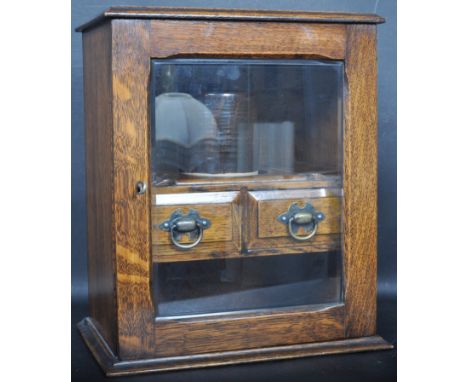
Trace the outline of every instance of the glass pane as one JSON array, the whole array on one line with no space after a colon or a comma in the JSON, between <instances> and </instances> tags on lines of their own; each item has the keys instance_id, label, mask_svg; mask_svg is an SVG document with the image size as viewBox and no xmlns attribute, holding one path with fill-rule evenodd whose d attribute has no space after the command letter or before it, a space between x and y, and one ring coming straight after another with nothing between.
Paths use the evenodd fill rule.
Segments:
<instances>
[{"instance_id":1,"label":"glass pane","mask_svg":"<svg viewBox=\"0 0 468 382\"><path fill-rule=\"evenodd\" d=\"M342 302L342 252L341 247L343 91L343 63L338 61L296 60L251 60L171 59L153 61L151 76L151 117L152 207L153 295L158 317L175 317L279 309L305 309Z\"/></svg>"},{"instance_id":2,"label":"glass pane","mask_svg":"<svg viewBox=\"0 0 468 382\"><path fill-rule=\"evenodd\" d=\"M153 163L153 181L155 185L172 185L183 179L250 177L266 175L317 174L339 174L341 170L341 143L343 76L343 66L341 62L329 62L298 60L293 61L223 60L184 60L154 61L152 73L153 105L152 155Z\"/></svg>"},{"instance_id":3,"label":"glass pane","mask_svg":"<svg viewBox=\"0 0 468 382\"><path fill-rule=\"evenodd\" d=\"M336 303L341 301L341 258L338 252L313 254L287 255L201 261L162 263L155 267L156 297L159 317L184 316L215 313L306 306L311 305Z\"/></svg>"}]
</instances>

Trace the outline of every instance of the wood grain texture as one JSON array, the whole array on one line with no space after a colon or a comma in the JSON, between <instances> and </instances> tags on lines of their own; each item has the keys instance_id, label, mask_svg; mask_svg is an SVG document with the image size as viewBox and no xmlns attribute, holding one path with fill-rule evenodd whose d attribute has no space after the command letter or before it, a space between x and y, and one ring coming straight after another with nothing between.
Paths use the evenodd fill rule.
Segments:
<instances>
[{"instance_id":1,"label":"wood grain texture","mask_svg":"<svg viewBox=\"0 0 468 382\"><path fill-rule=\"evenodd\" d=\"M321 212L325 215L325 219L318 224L316 236L341 232L341 198L332 197L322 198L302 198L299 202L294 197L294 193L290 192L290 198L281 200L258 200L258 238L289 237L288 226L276 220L278 216L284 213L288 210L292 203L299 203L299 206L303 207L305 203L311 203L316 210ZM302 235L306 234L300 228L298 234Z\"/></svg>"},{"instance_id":2,"label":"wood grain texture","mask_svg":"<svg viewBox=\"0 0 468 382\"><path fill-rule=\"evenodd\" d=\"M161 246L153 245L153 262L157 263L168 262L193 261L223 259L244 257L239 248L234 242L226 242L222 243L216 242L207 243L201 244L189 250L180 250L173 247L175 246Z\"/></svg>"},{"instance_id":3,"label":"wood grain texture","mask_svg":"<svg viewBox=\"0 0 468 382\"><path fill-rule=\"evenodd\" d=\"M146 22L135 22L124 20L112 20L112 73L114 141L114 196L117 284L119 356L123 359L132 359L146 357L152 353L152 337L154 310L151 297L150 278L151 261L150 230L150 192L137 196L135 186L139 180L149 182L149 133L147 84L149 80L150 62L148 53L149 39L149 29Z\"/></svg>"},{"instance_id":4,"label":"wood grain texture","mask_svg":"<svg viewBox=\"0 0 468 382\"><path fill-rule=\"evenodd\" d=\"M249 349L234 351L207 353L195 355L167 357L161 357L143 360L127 361L121 361L106 345L90 318L85 318L78 325L81 335L100 366L107 376L120 376L132 374L141 374L161 371L180 370L192 368L210 367L245 363L287 359L330 354L348 353L378 350L392 349L393 345L377 336L331 341Z\"/></svg>"},{"instance_id":5,"label":"wood grain texture","mask_svg":"<svg viewBox=\"0 0 468 382\"><path fill-rule=\"evenodd\" d=\"M238 257L240 253L240 240L242 223L240 219L239 193L235 192L218 193L210 192L206 193L199 193L154 195L152 209L152 229L153 259L157 262L165 262L197 260L231 257ZM168 233L159 229L159 224L168 219L176 209L180 209L185 213L194 208L202 217L211 220L211 227L204 232L202 241L195 247L189 250L180 249L173 245ZM179 240L183 243L190 242L187 238Z\"/></svg>"},{"instance_id":6,"label":"wood grain texture","mask_svg":"<svg viewBox=\"0 0 468 382\"><path fill-rule=\"evenodd\" d=\"M188 205L170 206L158 206L153 208L152 219L153 224L152 235L152 242L159 246L168 245L173 246L169 232L164 231L159 228L159 224L169 219L173 212L178 209L187 214L189 210L193 208L199 213L201 217L208 219L213 224L208 229L204 230L203 238L199 245L200 246L205 243L214 242L224 242L233 240L233 219L232 206L229 204L210 204L206 205L200 204L186 206ZM188 235L184 235L179 241L182 243L189 243L194 240L188 240Z\"/></svg>"},{"instance_id":7,"label":"wood grain texture","mask_svg":"<svg viewBox=\"0 0 468 382\"><path fill-rule=\"evenodd\" d=\"M321 12L291 11L265 10L223 9L215 9L179 7L111 7L92 20L76 28L76 31L82 31L98 25L108 19L118 18L123 19L163 19L186 20L202 20L225 21L233 20L240 21L264 21L297 22L332 23L381 23L385 21L383 17L373 14L343 13Z\"/></svg>"},{"instance_id":8,"label":"wood grain texture","mask_svg":"<svg viewBox=\"0 0 468 382\"><path fill-rule=\"evenodd\" d=\"M249 254L281 253L314 252L330 251L339 248L341 225L341 189L309 189L301 190L277 191L254 191L248 192L246 209L248 212L245 218L246 229L245 248ZM316 235L308 241L300 242L289 236L287 226L277 221L277 216L287 211L292 203L297 203L301 206L308 202L326 215L325 220L319 224ZM257 249L263 249L256 253ZM320 197L322 193L325 197Z\"/></svg>"},{"instance_id":9,"label":"wood grain texture","mask_svg":"<svg viewBox=\"0 0 468 382\"><path fill-rule=\"evenodd\" d=\"M169 262L188 261L209 260L235 258L242 258L258 256L290 255L306 253L316 253L339 250L341 247L342 242L340 234L329 234L317 236L313 242L305 244L300 244L299 242L293 243L287 247L282 247L284 240L276 238L265 239L265 246L260 248L248 248L241 250L234 244L227 242L221 249L219 243L207 243L202 246L193 248L189 251L175 251L173 247L165 246L161 247L153 246L153 262Z\"/></svg>"},{"instance_id":10,"label":"wood grain texture","mask_svg":"<svg viewBox=\"0 0 468 382\"><path fill-rule=\"evenodd\" d=\"M377 122L376 55L376 27L369 25L348 26L347 50L345 71L348 87L346 102L344 148L344 251L346 322L346 337L370 336L376 333L377 241Z\"/></svg>"},{"instance_id":11,"label":"wood grain texture","mask_svg":"<svg viewBox=\"0 0 468 382\"><path fill-rule=\"evenodd\" d=\"M114 235L113 224L114 220L113 209L113 155L112 148L113 144L111 66L111 33L110 24L108 23L83 34L84 88L86 167L87 220L88 236L88 278L89 310L102 334L113 351L117 351L117 313L115 287Z\"/></svg>"},{"instance_id":12,"label":"wood grain texture","mask_svg":"<svg viewBox=\"0 0 468 382\"><path fill-rule=\"evenodd\" d=\"M297 311L277 312L273 311L263 314L241 315L237 317L230 317L156 321L159 334L156 338L156 351L159 356L167 356L197 354L218 351L227 351L281 345L312 342L344 338L344 305L338 305L315 311Z\"/></svg>"},{"instance_id":13,"label":"wood grain texture","mask_svg":"<svg viewBox=\"0 0 468 382\"><path fill-rule=\"evenodd\" d=\"M346 31L344 25L334 24L306 24L235 22L209 23L200 21L150 20L152 37L151 56L157 58L180 57L269 57L273 56L315 58L343 59L345 54L345 47ZM268 36L267 40L263 36Z\"/></svg>"},{"instance_id":14,"label":"wood grain texture","mask_svg":"<svg viewBox=\"0 0 468 382\"><path fill-rule=\"evenodd\" d=\"M242 255L245 256L260 256L283 255L290 254L313 253L327 252L332 251L341 250L342 238L340 234L315 235L313 241L300 242L295 240L291 240L283 238L277 238L259 239L255 241L253 245L245 250ZM286 241L287 246L284 245Z\"/></svg>"}]
</instances>

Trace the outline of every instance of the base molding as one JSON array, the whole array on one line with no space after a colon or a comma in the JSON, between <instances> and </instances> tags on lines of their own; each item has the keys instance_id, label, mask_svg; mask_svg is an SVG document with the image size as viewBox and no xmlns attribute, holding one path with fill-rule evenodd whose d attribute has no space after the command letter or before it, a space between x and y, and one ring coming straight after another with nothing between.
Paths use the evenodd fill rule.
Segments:
<instances>
[{"instance_id":1,"label":"base molding","mask_svg":"<svg viewBox=\"0 0 468 382\"><path fill-rule=\"evenodd\" d=\"M82 337L96 360L107 376L117 376L175 370L237 364L244 363L287 359L330 354L360 352L366 351L392 349L393 345L387 342L379 336L374 336L314 343L252 349L184 356L170 357L124 361L118 359L99 332L91 318L86 317L77 325Z\"/></svg>"}]
</instances>

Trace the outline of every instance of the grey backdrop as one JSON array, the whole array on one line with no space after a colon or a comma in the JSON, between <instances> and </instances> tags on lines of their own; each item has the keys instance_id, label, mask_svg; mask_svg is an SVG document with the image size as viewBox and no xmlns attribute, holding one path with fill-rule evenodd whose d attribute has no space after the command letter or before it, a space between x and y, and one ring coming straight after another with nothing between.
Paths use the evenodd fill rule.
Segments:
<instances>
[{"instance_id":1,"label":"grey backdrop","mask_svg":"<svg viewBox=\"0 0 468 382\"><path fill-rule=\"evenodd\" d=\"M139 0L135 1L103 0L72 0L72 29L92 18L108 7L119 5L150 5L261 9L296 10L376 13L386 18L386 23L378 26L378 65L379 151L378 208L379 212L378 259L379 294L396 294L396 114L396 0L270 0L266 1L254 0L247 1L235 0L151 1ZM87 295L86 224L86 214L83 107L82 49L81 34L72 31L71 36L72 54L71 58L72 64L72 118L71 122L72 130L71 152L72 176L71 212L72 218L72 243L71 247L72 263L72 298L82 298Z\"/></svg>"}]
</instances>

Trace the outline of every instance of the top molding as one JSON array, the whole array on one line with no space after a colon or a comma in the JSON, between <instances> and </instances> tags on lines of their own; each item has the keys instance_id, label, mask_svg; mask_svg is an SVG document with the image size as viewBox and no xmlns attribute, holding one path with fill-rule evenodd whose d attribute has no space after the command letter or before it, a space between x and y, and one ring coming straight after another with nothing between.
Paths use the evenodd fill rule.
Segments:
<instances>
[{"instance_id":1,"label":"top molding","mask_svg":"<svg viewBox=\"0 0 468 382\"><path fill-rule=\"evenodd\" d=\"M201 8L171 7L111 7L90 21L76 28L76 32L82 32L95 26L109 19L165 19L188 20L239 21L261 21L294 22L329 23L358 24L377 24L385 22L385 19L375 14L341 13L317 12L295 11L261 10Z\"/></svg>"}]
</instances>

